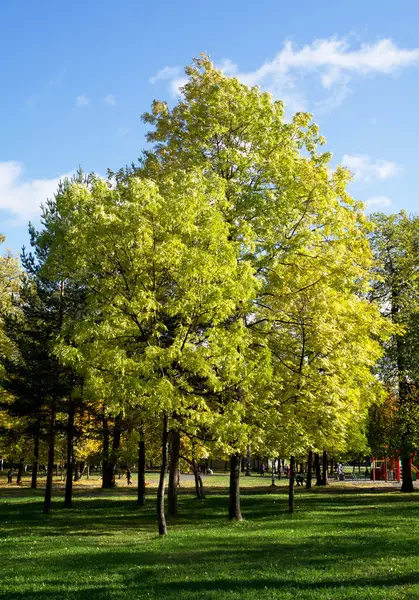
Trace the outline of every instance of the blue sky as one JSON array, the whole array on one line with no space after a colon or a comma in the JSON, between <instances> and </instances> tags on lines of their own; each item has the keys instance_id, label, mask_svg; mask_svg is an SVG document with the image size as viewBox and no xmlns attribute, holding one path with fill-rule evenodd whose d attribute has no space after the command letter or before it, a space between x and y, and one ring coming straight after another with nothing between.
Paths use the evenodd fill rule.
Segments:
<instances>
[{"instance_id":1,"label":"blue sky","mask_svg":"<svg viewBox=\"0 0 419 600\"><path fill-rule=\"evenodd\" d=\"M105 174L108 167L115 169L136 159L144 146L145 127L140 118L155 97L174 102L182 76L182 67L202 51L209 52L216 64L250 84L257 84L286 101L288 113L302 109L312 112L328 142L335 164L343 162L355 173L351 193L375 209L417 211L417 134L419 130L419 3L393 0L285 1L212 0L203 4L184 0L155 2L96 0L39 0L35 2L2 2L0 6L0 39L2 92L0 99L0 229L7 237L7 245L16 253L27 240L27 221L37 222L40 202L52 194L60 177L82 166L84 170Z\"/></svg>"}]
</instances>

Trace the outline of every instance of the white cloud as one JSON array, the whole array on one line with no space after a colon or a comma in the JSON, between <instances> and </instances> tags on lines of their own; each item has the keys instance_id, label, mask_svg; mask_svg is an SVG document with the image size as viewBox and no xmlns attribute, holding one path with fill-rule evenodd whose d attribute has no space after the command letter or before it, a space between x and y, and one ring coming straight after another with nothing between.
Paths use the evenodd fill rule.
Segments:
<instances>
[{"instance_id":1,"label":"white cloud","mask_svg":"<svg viewBox=\"0 0 419 600\"><path fill-rule=\"evenodd\" d=\"M180 88L186 83L187 79L184 73L184 70L180 67L172 67L166 66L159 71L153 76L149 79L150 83L154 84L159 81L165 80L169 81L169 87L171 94L176 96L179 92Z\"/></svg>"},{"instance_id":2,"label":"white cloud","mask_svg":"<svg viewBox=\"0 0 419 600\"><path fill-rule=\"evenodd\" d=\"M90 98L85 95L79 95L76 99L76 106L80 108L81 107L87 106L90 102Z\"/></svg>"},{"instance_id":3,"label":"white cloud","mask_svg":"<svg viewBox=\"0 0 419 600\"><path fill-rule=\"evenodd\" d=\"M368 199L365 203L368 209L373 207L377 209L378 208L383 208L387 207L391 205L392 201L389 197L385 196L373 196Z\"/></svg>"},{"instance_id":4,"label":"white cloud","mask_svg":"<svg viewBox=\"0 0 419 600\"><path fill-rule=\"evenodd\" d=\"M346 167L353 173L355 182L356 181L368 183L374 180L385 180L396 176L401 173L402 169L395 162L379 159L373 161L368 155L349 155L345 154L342 160L342 164Z\"/></svg>"},{"instance_id":5,"label":"white cloud","mask_svg":"<svg viewBox=\"0 0 419 600\"><path fill-rule=\"evenodd\" d=\"M111 106L115 106L116 104L116 99L114 95L110 94L109 93L106 97L105 95L104 102L107 104Z\"/></svg>"},{"instance_id":6,"label":"white cloud","mask_svg":"<svg viewBox=\"0 0 419 600\"><path fill-rule=\"evenodd\" d=\"M290 108L299 109L305 107L307 82L305 76L311 73L319 83L321 88L331 93L331 99L327 98L319 108L325 110L336 106L342 102L351 91L349 83L356 75L361 76L380 74L389 74L399 69L419 64L419 48L411 49L400 48L390 39L383 39L371 44L362 44L354 49L346 38L334 38L314 40L311 44L298 48L290 41L286 41L281 49L271 61L267 61L254 71L242 72L229 60L224 61L225 72L229 75L235 75L244 83L250 86L258 85L291 104ZM180 83L185 81L181 76L182 68L166 66L150 79L151 84L161 80L169 80L171 92L177 92Z\"/></svg>"},{"instance_id":7,"label":"white cloud","mask_svg":"<svg viewBox=\"0 0 419 600\"><path fill-rule=\"evenodd\" d=\"M23 176L24 174L24 168L21 163L14 161L9 161L5 162L0 162L0 210L6 211L20 224L39 217L40 213L40 205L45 202L48 198L52 198L57 189L59 181L70 175L62 175L58 177L49 179L34 179L26 181Z\"/></svg>"}]
</instances>

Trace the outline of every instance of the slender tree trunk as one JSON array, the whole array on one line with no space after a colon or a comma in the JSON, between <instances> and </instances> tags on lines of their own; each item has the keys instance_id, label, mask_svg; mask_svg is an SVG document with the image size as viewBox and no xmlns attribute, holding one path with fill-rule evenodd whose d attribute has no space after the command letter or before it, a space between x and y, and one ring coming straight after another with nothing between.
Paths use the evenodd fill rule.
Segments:
<instances>
[{"instance_id":1,"label":"slender tree trunk","mask_svg":"<svg viewBox=\"0 0 419 600\"><path fill-rule=\"evenodd\" d=\"M245 476L251 476L251 448L250 444L248 444L247 449L247 454L246 471Z\"/></svg>"},{"instance_id":2,"label":"slender tree trunk","mask_svg":"<svg viewBox=\"0 0 419 600\"><path fill-rule=\"evenodd\" d=\"M315 453L314 458L315 465L316 479L316 486L321 486L322 484L321 470L320 463L320 458L318 453Z\"/></svg>"},{"instance_id":3,"label":"slender tree trunk","mask_svg":"<svg viewBox=\"0 0 419 600\"><path fill-rule=\"evenodd\" d=\"M65 492L64 507L71 508L72 506L73 478L74 432L74 427L76 408L74 399L69 399L67 429L67 444L66 467L66 477Z\"/></svg>"},{"instance_id":4,"label":"slender tree trunk","mask_svg":"<svg viewBox=\"0 0 419 600\"><path fill-rule=\"evenodd\" d=\"M172 430L170 437L170 458L169 471L168 494L168 514L171 516L176 516L177 512L177 504L179 480L179 466L180 444L180 433L176 430Z\"/></svg>"},{"instance_id":5,"label":"slender tree trunk","mask_svg":"<svg viewBox=\"0 0 419 600\"><path fill-rule=\"evenodd\" d=\"M294 490L295 468L295 457L291 455L290 459L290 463L289 484L289 512L292 513L294 512Z\"/></svg>"},{"instance_id":6,"label":"slender tree trunk","mask_svg":"<svg viewBox=\"0 0 419 600\"><path fill-rule=\"evenodd\" d=\"M50 423L48 441L48 458L47 473L45 493L43 511L44 514L50 514L51 510L52 489L53 477L54 458L55 450L55 432L56 410L55 403L54 401L51 407Z\"/></svg>"},{"instance_id":7,"label":"slender tree trunk","mask_svg":"<svg viewBox=\"0 0 419 600\"><path fill-rule=\"evenodd\" d=\"M107 418L103 415L102 424L103 446L102 476L102 488L106 489L112 487L112 480L109 476L110 472L109 466L110 460L109 443L110 439L109 432L109 423Z\"/></svg>"},{"instance_id":8,"label":"slender tree trunk","mask_svg":"<svg viewBox=\"0 0 419 600\"><path fill-rule=\"evenodd\" d=\"M19 486L22 482L22 478L24 467L24 457L21 457L19 461L17 477L17 483Z\"/></svg>"},{"instance_id":9,"label":"slender tree trunk","mask_svg":"<svg viewBox=\"0 0 419 600\"><path fill-rule=\"evenodd\" d=\"M197 499L202 499L201 494L201 492L199 480L199 475L197 467L193 467L193 471L195 484L195 487Z\"/></svg>"},{"instance_id":10,"label":"slender tree trunk","mask_svg":"<svg viewBox=\"0 0 419 600\"><path fill-rule=\"evenodd\" d=\"M205 498L202 479L198 469L198 465L195 460L196 459L192 459L191 464L192 469L194 477L196 494L197 499L201 500Z\"/></svg>"},{"instance_id":11,"label":"slender tree trunk","mask_svg":"<svg viewBox=\"0 0 419 600\"><path fill-rule=\"evenodd\" d=\"M308 454L307 471L306 485L306 489L311 489L312 487L312 478L313 458L313 453L311 449Z\"/></svg>"},{"instance_id":12,"label":"slender tree trunk","mask_svg":"<svg viewBox=\"0 0 419 600\"><path fill-rule=\"evenodd\" d=\"M138 449L138 492L137 505L141 506L145 505L146 500L145 479L145 444L144 435L141 431Z\"/></svg>"},{"instance_id":13,"label":"slender tree trunk","mask_svg":"<svg viewBox=\"0 0 419 600\"><path fill-rule=\"evenodd\" d=\"M402 464L402 481L401 492L405 492L409 493L414 491L412 475L412 471L410 459L410 456L403 456L401 460Z\"/></svg>"},{"instance_id":14,"label":"slender tree trunk","mask_svg":"<svg viewBox=\"0 0 419 600\"><path fill-rule=\"evenodd\" d=\"M239 521L243 519L240 508L240 469L241 459L240 454L237 453L230 456L230 477L229 500L229 519L231 520L235 519Z\"/></svg>"},{"instance_id":15,"label":"slender tree trunk","mask_svg":"<svg viewBox=\"0 0 419 600\"><path fill-rule=\"evenodd\" d=\"M40 425L38 424L34 439L34 454L32 467L31 486L32 490L37 488L37 482L38 468L39 460L40 438Z\"/></svg>"},{"instance_id":16,"label":"slender tree trunk","mask_svg":"<svg viewBox=\"0 0 419 600\"><path fill-rule=\"evenodd\" d=\"M271 487L275 487L275 460L277 459L272 459L271 478Z\"/></svg>"},{"instance_id":17,"label":"slender tree trunk","mask_svg":"<svg viewBox=\"0 0 419 600\"><path fill-rule=\"evenodd\" d=\"M120 447L121 429L121 415L117 415L115 418L111 452L109 452L110 443L109 426L108 419L103 418L103 451L104 457L102 471L103 478L102 483L102 487L107 489L115 487L115 473L118 456L118 452Z\"/></svg>"},{"instance_id":18,"label":"slender tree trunk","mask_svg":"<svg viewBox=\"0 0 419 600\"><path fill-rule=\"evenodd\" d=\"M322 486L327 486L328 484L328 455L327 451L323 451L323 458L322 463L323 461L322 478Z\"/></svg>"},{"instance_id":19,"label":"slender tree trunk","mask_svg":"<svg viewBox=\"0 0 419 600\"><path fill-rule=\"evenodd\" d=\"M168 441L167 418L165 413L163 420L162 447L162 456L160 476L157 494L157 508L158 530L160 536L167 534L167 530L164 506L164 499L165 477L167 469Z\"/></svg>"},{"instance_id":20,"label":"slender tree trunk","mask_svg":"<svg viewBox=\"0 0 419 600\"><path fill-rule=\"evenodd\" d=\"M75 461L74 464L74 482L75 482L79 481L80 477L80 465L79 461Z\"/></svg>"}]
</instances>

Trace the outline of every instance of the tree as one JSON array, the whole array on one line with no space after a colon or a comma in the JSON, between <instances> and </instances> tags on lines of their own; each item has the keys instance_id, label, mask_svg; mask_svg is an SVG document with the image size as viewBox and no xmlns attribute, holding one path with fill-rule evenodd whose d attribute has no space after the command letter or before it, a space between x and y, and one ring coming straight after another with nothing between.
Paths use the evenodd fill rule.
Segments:
<instances>
[{"instance_id":1,"label":"tree","mask_svg":"<svg viewBox=\"0 0 419 600\"><path fill-rule=\"evenodd\" d=\"M246 260L237 261L237 244L231 237L219 204L226 204L222 182L205 177L197 171L188 173L179 172L161 180L159 184L133 176L115 187L95 178L89 185L73 184L62 195L57 195L54 218L45 220L45 238L50 246L45 272L58 266L65 280L74 276L86 292L87 306L86 316L78 323L71 323L63 335L59 354L62 361L82 370L88 365L85 386L117 406L141 405L145 412L162 420L162 465L158 498L159 533L164 534L163 492L167 458L168 421L174 414L203 417L204 412L210 413L208 402L213 400L215 390L221 398L228 386L236 386L241 379L240 354L248 342L248 333L243 323L233 318L237 307L249 303L256 280ZM72 344L68 344L65 337L71 335ZM229 400L223 399L223 409Z\"/></svg>"},{"instance_id":2,"label":"tree","mask_svg":"<svg viewBox=\"0 0 419 600\"><path fill-rule=\"evenodd\" d=\"M400 450L402 465L402 492L413 492L413 485L410 461L419 444L419 430L418 426L419 408L417 397L419 348L418 344L419 306L418 251L419 245L419 219L402 212L396 215L375 214L372 218L375 228L371 236L371 245L375 260L373 275L374 279L373 298L380 303L382 314L397 327L391 339L385 346L385 353L378 370L379 375L388 388L389 392L397 397L397 405L391 446Z\"/></svg>"},{"instance_id":3,"label":"tree","mask_svg":"<svg viewBox=\"0 0 419 600\"><path fill-rule=\"evenodd\" d=\"M302 448L322 447L332 432L343 448L347 429L354 417L358 420L365 414L369 391L379 393L370 369L380 354L378 339L387 334L386 325L367 299L371 258L367 238L370 228L360 205L345 192L349 174L340 167L332 173L328 166L331 154L319 152L324 140L308 113L297 113L290 122L285 122L283 104L255 87L249 88L236 79L223 76L204 54L185 70L189 79L182 89L182 97L172 109L164 102L155 101L151 112L144 115L144 120L155 128L147 136L153 147L145 153L139 166L117 173L117 179L122 180L131 173L157 181L166 173L199 168L209 177L216 176L224 182L225 206L220 204L232 238L240 247L240 256L252 265L259 283L252 303L237 310L237 316L243 320L251 335L253 349L265 348L272 358L265 363L275 369L271 412L266 405L267 393L254 394L237 389L235 404L240 406L249 395L253 401L244 406L239 425L242 432L254 421L253 403L261 402L257 428L259 432L275 425L274 411L280 417L281 431L278 447L288 447L287 455L300 453ZM236 427L232 440L232 478L236 478L235 455L246 450ZM271 416L262 423L260 413Z\"/></svg>"}]
</instances>

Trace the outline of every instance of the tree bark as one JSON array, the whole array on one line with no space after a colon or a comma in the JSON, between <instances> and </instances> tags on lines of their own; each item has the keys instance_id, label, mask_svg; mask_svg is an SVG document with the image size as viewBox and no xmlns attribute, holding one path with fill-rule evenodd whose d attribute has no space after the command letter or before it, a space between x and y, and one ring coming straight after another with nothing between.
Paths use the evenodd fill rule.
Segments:
<instances>
[{"instance_id":1,"label":"tree bark","mask_svg":"<svg viewBox=\"0 0 419 600\"><path fill-rule=\"evenodd\" d=\"M276 459L272 459L271 472L271 487L275 487L275 465Z\"/></svg>"},{"instance_id":2,"label":"tree bark","mask_svg":"<svg viewBox=\"0 0 419 600\"><path fill-rule=\"evenodd\" d=\"M229 499L229 519L231 520L235 519L239 521L243 520L240 507L240 471L241 459L240 454L237 453L230 456L230 476Z\"/></svg>"},{"instance_id":3,"label":"tree bark","mask_svg":"<svg viewBox=\"0 0 419 600\"><path fill-rule=\"evenodd\" d=\"M291 455L290 459L290 463L289 484L289 512L292 513L294 512L294 489L295 467L295 457Z\"/></svg>"},{"instance_id":4,"label":"tree bark","mask_svg":"<svg viewBox=\"0 0 419 600\"><path fill-rule=\"evenodd\" d=\"M69 399L67 429L67 444L66 467L66 478L65 491L64 508L72 508L73 477L73 467L74 445L74 427L76 408L74 399Z\"/></svg>"},{"instance_id":5,"label":"tree bark","mask_svg":"<svg viewBox=\"0 0 419 600\"><path fill-rule=\"evenodd\" d=\"M146 500L145 479L145 444L144 435L141 431L138 449L138 490L137 505L141 506L145 505Z\"/></svg>"},{"instance_id":6,"label":"tree bark","mask_svg":"<svg viewBox=\"0 0 419 600\"><path fill-rule=\"evenodd\" d=\"M409 456L403 456L401 460L402 464L402 481L401 492L409 493L414 491L410 458Z\"/></svg>"},{"instance_id":7,"label":"tree bark","mask_svg":"<svg viewBox=\"0 0 419 600\"><path fill-rule=\"evenodd\" d=\"M103 445L103 452L104 456L102 472L103 478L101 487L107 489L115 487L115 473L118 456L118 452L120 447L121 429L121 415L117 415L115 418L111 453L109 452L110 440L108 419L103 418L103 434L104 438Z\"/></svg>"},{"instance_id":8,"label":"tree bark","mask_svg":"<svg viewBox=\"0 0 419 600\"><path fill-rule=\"evenodd\" d=\"M328 484L328 455L327 451L323 451L323 455L322 459L323 464L322 473L322 486L327 486Z\"/></svg>"},{"instance_id":9,"label":"tree bark","mask_svg":"<svg viewBox=\"0 0 419 600\"><path fill-rule=\"evenodd\" d=\"M247 449L247 454L246 471L245 476L251 476L251 448L250 444L248 444Z\"/></svg>"},{"instance_id":10,"label":"tree bark","mask_svg":"<svg viewBox=\"0 0 419 600\"><path fill-rule=\"evenodd\" d=\"M102 419L103 450L102 473L102 487L103 489L112 487L112 480L109 476L109 464L110 460L109 447L109 424L108 420L104 415Z\"/></svg>"},{"instance_id":11,"label":"tree bark","mask_svg":"<svg viewBox=\"0 0 419 600\"><path fill-rule=\"evenodd\" d=\"M179 466L180 444L180 433L176 430L172 430L170 437L170 460L169 471L168 494L168 514L171 516L177 516L177 504L179 480Z\"/></svg>"},{"instance_id":12,"label":"tree bark","mask_svg":"<svg viewBox=\"0 0 419 600\"><path fill-rule=\"evenodd\" d=\"M307 471L306 485L306 489L311 489L312 487L312 478L313 458L313 453L311 449L308 454Z\"/></svg>"},{"instance_id":13,"label":"tree bark","mask_svg":"<svg viewBox=\"0 0 419 600\"><path fill-rule=\"evenodd\" d=\"M316 477L316 486L321 486L322 484L322 480L320 462L320 458L318 453L315 453L314 456L315 467Z\"/></svg>"},{"instance_id":14,"label":"tree bark","mask_svg":"<svg viewBox=\"0 0 419 600\"><path fill-rule=\"evenodd\" d=\"M43 514L50 514L51 512L52 487L53 479L54 456L55 452L55 432L56 410L55 403L54 401L51 407L50 423L48 441L48 457L47 474L43 510Z\"/></svg>"},{"instance_id":15,"label":"tree bark","mask_svg":"<svg viewBox=\"0 0 419 600\"><path fill-rule=\"evenodd\" d=\"M19 461L17 477L17 483L19 486L22 482L22 478L24 467L24 457L21 457Z\"/></svg>"},{"instance_id":16,"label":"tree bark","mask_svg":"<svg viewBox=\"0 0 419 600\"><path fill-rule=\"evenodd\" d=\"M39 460L40 438L40 425L38 424L34 439L34 454L32 466L31 486L32 490L37 488L37 480Z\"/></svg>"},{"instance_id":17,"label":"tree bark","mask_svg":"<svg viewBox=\"0 0 419 600\"><path fill-rule=\"evenodd\" d=\"M164 506L164 499L165 477L167 469L168 443L167 417L165 413L163 420L162 445L162 455L160 475L157 496L157 510L158 530L160 536L167 534L167 530Z\"/></svg>"}]
</instances>

